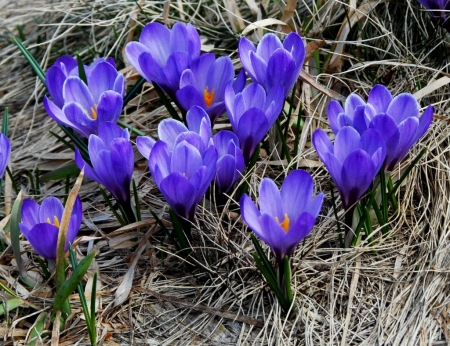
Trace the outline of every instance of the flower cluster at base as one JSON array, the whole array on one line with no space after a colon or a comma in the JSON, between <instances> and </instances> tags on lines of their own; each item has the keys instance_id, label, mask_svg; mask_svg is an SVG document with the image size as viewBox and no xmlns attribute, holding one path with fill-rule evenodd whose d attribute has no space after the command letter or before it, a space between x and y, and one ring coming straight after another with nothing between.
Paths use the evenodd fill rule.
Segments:
<instances>
[{"instance_id":1,"label":"flower cluster at base","mask_svg":"<svg viewBox=\"0 0 450 346\"><path fill-rule=\"evenodd\" d=\"M306 171L300 170L294 170L285 178L280 191L272 180L268 178L264 178L261 183L259 189L259 211L248 195L244 194L241 198L240 205L242 217L245 222L259 238L269 245L273 252L279 265L283 264L285 256L291 257L296 247L311 231L322 206L324 194L320 193L314 197L314 184L312 178Z\"/></svg>"},{"instance_id":2,"label":"flower cluster at base","mask_svg":"<svg viewBox=\"0 0 450 346\"><path fill-rule=\"evenodd\" d=\"M87 84L80 78L77 60L69 56L64 56L59 58L46 74L46 82L47 88L54 102L44 96L44 106L50 117L58 123L71 128L84 137L88 137L92 134L97 134L101 124L105 122L117 122L122 111L123 98L125 91L125 80L123 74L117 72L113 58L98 58L89 66L84 66Z\"/></svg>"},{"instance_id":3,"label":"flower cluster at base","mask_svg":"<svg viewBox=\"0 0 450 346\"><path fill-rule=\"evenodd\" d=\"M150 171L158 187L169 204L177 214L189 220L193 219L196 207L204 195L214 178L220 192L228 192L239 178L244 169L244 163L242 154L239 148L239 140L234 134L228 131L222 131L213 137L209 116L202 108L194 106L187 113L187 127L180 122L173 119L163 120L158 127L159 142L147 137L137 137L137 146L142 155L148 159Z\"/></svg>"},{"instance_id":4,"label":"flower cluster at base","mask_svg":"<svg viewBox=\"0 0 450 346\"><path fill-rule=\"evenodd\" d=\"M49 197L44 199L40 205L32 199L25 199L23 203L21 213L22 221L19 225L21 231L25 237L39 255L46 259L56 259L57 245L60 224L64 210L62 203L56 197ZM69 243L73 242L80 228L82 219L82 204L78 195L75 202L67 231L66 246L65 250L67 251Z\"/></svg>"},{"instance_id":5,"label":"flower cluster at base","mask_svg":"<svg viewBox=\"0 0 450 346\"><path fill-rule=\"evenodd\" d=\"M265 91L265 95L273 95L273 89L282 88L281 92L276 92L281 104L292 88L300 73L305 57L305 45L301 37L295 33L290 33L282 44L278 37L273 34L268 34L263 37L257 48L247 38L242 38L239 44L239 56L244 67L233 82L235 74L231 59L227 56L217 58L211 53L200 54L201 44L199 35L193 26L176 23L171 30L158 23L150 23L144 29L138 42L129 42L126 47L126 55L131 64L147 81L156 83L176 102L187 111L193 106L198 106L204 109L210 117L212 123L226 111L230 112L230 104L225 107L226 89L228 85L237 96L244 90L247 71L254 83L259 85ZM271 126L280 112L281 108L274 114L270 114L269 124L262 127ZM257 105L257 108L267 111L267 106L263 103ZM258 136L262 138L268 129Z\"/></svg>"},{"instance_id":6,"label":"flower cluster at base","mask_svg":"<svg viewBox=\"0 0 450 346\"><path fill-rule=\"evenodd\" d=\"M411 148L427 131L433 118L433 107L429 106L419 118L419 105L417 101L411 94L403 93L393 97L387 88L381 85L377 85L370 91L367 103L356 94L352 94L346 99L344 107L334 100L330 102L327 110L331 128L336 135L334 147L322 129L317 129L313 136L313 144L319 156L327 168L340 193L345 210L354 207L356 203L367 190L382 167L384 171L391 171L406 155Z\"/></svg>"},{"instance_id":7,"label":"flower cluster at base","mask_svg":"<svg viewBox=\"0 0 450 346\"><path fill-rule=\"evenodd\" d=\"M414 96L408 93L403 93L393 97L387 88L381 85L375 85L370 92L367 103L362 98L355 94L351 94L346 100L344 108L336 101L332 100L329 105L327 111L331 128L335 134L344 127L349 126L353 127L362 135L366 130L371 128L375 130L380 134L384 141L386 146L386 158L384 164L385 169L389 171L393 170L397 164L401 161L416 142L425 134L429 127L433 118L434 111L432 106L428 106L420 118L419 115L419 105Z\"/></svg>"}]
</instances>

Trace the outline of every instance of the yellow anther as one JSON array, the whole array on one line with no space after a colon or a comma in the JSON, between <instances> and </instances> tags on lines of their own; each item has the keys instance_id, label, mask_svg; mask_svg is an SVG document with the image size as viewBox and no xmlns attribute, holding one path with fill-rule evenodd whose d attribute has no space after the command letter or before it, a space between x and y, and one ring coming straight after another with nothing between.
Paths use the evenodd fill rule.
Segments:
<instances>
[{"instance_id":1,"label":"yellow anther","mask_svg":"<svg viewBox=\"0 0 450 346\"><path fill-rule=\"evenodd\" d=\"M58 228L60 227L60 223L57 217L58 216L54 216L54 226L58 227ZM48 224L52 224L50 218L47 218L46 221Z\"/></svg>"},{"instance_id":2,"label":"yellow anther","mask_svg":"<svg viewBox=\"0 0 450 346\"><path fill-rule=\"evenodd\" d=\"M94 107L91 107L91 109L92 119L96 120L97 118L97 108L98 108L97 104L94 104Z\"/></svg>"},{"instance_id":3,"label":"yellow anther","mask_svg":"<svg viewBox=\"0 0 450 346\"><path fill-rule=\"evenodd\" d=\"M284 220L281 222L280 222L278 217L275 217L275 219L285 231L287 233L289 230L290 221L288 215L286 214L284 214Z\"/></svg>"},{"instance_id":4,"label":"yellow anther","mask_svg":"<svg viewBox=\"0 0 450 346\"><path fill-rule=\"evenodd\" d=\"M54 216L54 225L59 228L60 226L59 220L58 220L57 216Z\"/></svg>"},{"instance_id":5,"label":"yellow anther","mask_svg":"<svg viewBox=\"0 0 450 346\"><path fill-rule=\"evenodd\" d=\"M98 105L96 104L95 103L93 107L91 107L90 112L86 109L85 108L85 113L94 120L96 120L98 115L97 116L97 111Z\"/></svg>"},{"instance_id":6,"label":"yellow anther","mask_svg":"<svg viewBox=\"0 0 450 346\"><path fill-rule=\"evenodd\" d=\"M215 89L212 89L211 93L209 93L208 88L208 86L206 86L204 90L203 96L204 98L205 103L207 107L211 107L211 106L213 102L214 97Z\"/></svg>"}]
</instances>

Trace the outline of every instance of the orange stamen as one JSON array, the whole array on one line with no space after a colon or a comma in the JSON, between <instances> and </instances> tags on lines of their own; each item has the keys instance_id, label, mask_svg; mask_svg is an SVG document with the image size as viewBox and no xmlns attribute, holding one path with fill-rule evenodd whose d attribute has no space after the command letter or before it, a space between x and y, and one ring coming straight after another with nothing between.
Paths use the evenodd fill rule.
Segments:
<instances>
[{"instance_id":1,"label":"orange stamen","mask_svg":"<svg viewBox=\"0 0 450 346\"><path fill-rule=\"evenodd\" d=\"M95 103L93 107L91 107L90 112L86 109L85 108L85 113L94 120L96 120L98 115L97 112L98 105L96 104Z\"/></svg>"},{"instance_id":2,"label":"orange stamen","mask_svg":"<svg viewBox=\"0 0 450 346\"><path fill-rule=\"evenodd\" d=\"M58 216L54 216L54 226L58 227L58 228L60 227L60 223L57 217ZM50 218L47 218L46 221L49 224L51 224L51 222Z\"/></svg>"},{"instance_id":3,"label":"orange stamen","mask_svg":"<svg viewBox=\"0 0 450 346\"><path fill-rule=\"evenodd\" d=\"M209 89L207 85L204 90L203 96L207 107L211 107L211 106L213 102L214 97L215 89L212 89L211 93L209 93L208 89Z\"/></svg>"},{"instance_id":4,"label":"orange stamen","mask_svg":"<svg viewBox=\"0 0 450 346\"><path fill-rule=\"evenodd\" d=\"M59 228L60 226L59 220L58 220L57 216L54 216L54 225Z\"/></svg>"},{"instance_id":5,"label":"orange stamen","mask_svg":"<svg viewBox=\"0 0 450 346\"><path fill-rule=\"evenodd\" d=\"M284 220L281 222L280 222L278 217L275 217L275 219L280 225L284 230L287 233L289 230L290 222L289 218L287 214L284 214Z\"/></svg>"}]
</instances>

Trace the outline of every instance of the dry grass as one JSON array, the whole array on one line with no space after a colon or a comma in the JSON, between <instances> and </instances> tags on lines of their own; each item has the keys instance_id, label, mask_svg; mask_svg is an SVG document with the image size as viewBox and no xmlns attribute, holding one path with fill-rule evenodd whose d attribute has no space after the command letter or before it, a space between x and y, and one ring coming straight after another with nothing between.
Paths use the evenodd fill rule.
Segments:
<instances>
[{"instance_id":1,"label":"dry grass","mask_svg":"<svg viewBox=\"0 0 450 346\"><path fill-rule=\"evenodd\" d=\"M291 28L303 33L307 42L326 40L320 51L320 67L313 58L306 62L305 70L326 87L345 96L354 91L365 95L375 83L385 83L393 93L422 91L421 104L435 104L437 115L428 133L393 175L398 176L424 145L428 152L401 188L399 214L391 221L389 237L381 238L377 228L373 245L363 242L352 250L343 250L338 247L327 174L310 144L311 134L317 127L328 128L325 109L329 98L306 83L296 95L303 106L304 127L301 136L299 154L288 168L286 163L262 159L248 176L254 192L263 174L281 180L288 170L297 167L306 169L312 174L318 189L326 192L327 199L319 221L312 233L299 247L292 261L296 311L285 315L257 272L250 254L253 248L246 229L231 202L221 212L206 202L198 209L194 235L196 270L189 270L153 221L149 208L168 221L167 206L148 174L145 161L137 153L135 177L142 203L144 225L140 229L122 230L96 190L96 184L86 179L81 190L85 220L77 250L80 257L93 247L101 250L87 276L86 292L90 293L93 271L99 271L97 325L102 345L251 345L445 345L450 343L450 302L449 293L450 243L449 123L448 81L444 77L448 76L448 34L435 27L414 0L349 2L327 1L320 7L311 1L263 1L264 12L251 1L217 0L143 1L53 2L41 0L32 2L0 0L0 109L10 107L10 135L13 145L11 168L18 187L30 194L31 185L26 171L37 168L44 173L70 163L73 155L50 134L48 130L59 131L55 123L46 115L42 105L44 89L9 38L18 35L16 25L21 25L29 48L45 69L61 54L80 54L87 61L98 55L112 55L126 74L128 83L133 84L137 77L124 61L123 50L125 42L136 38L138 26L155 20L172 24L177 21L190 21L199 29L206 49L235 58L238 36L236 29L266 17L286 20ZM0 345L24 344L24 339L38 313L52 310L52 284L44 281L31 291L20 283L10 246L0 256L0 281L38 309L22 307L9 312L8 319L0 322ZM154 135L158 122L168 115L148 86L126 109L125 121L150 135ZM74 312L60 336L60 345L89 345L78 296L70 296ZM119 286L132 263L134 269L130 294L122 304L115 306L116 293L125 286ZM28 271L39 277L40 271L30 245L23 241L23 255ZM64 181L42 183L41 196L66 194ZM7 203L15 198L8 183L6 187ZM48 335L39 344L50 344ZM270 30L282 30L272 25Z\"/></svg>"}]
</instances>

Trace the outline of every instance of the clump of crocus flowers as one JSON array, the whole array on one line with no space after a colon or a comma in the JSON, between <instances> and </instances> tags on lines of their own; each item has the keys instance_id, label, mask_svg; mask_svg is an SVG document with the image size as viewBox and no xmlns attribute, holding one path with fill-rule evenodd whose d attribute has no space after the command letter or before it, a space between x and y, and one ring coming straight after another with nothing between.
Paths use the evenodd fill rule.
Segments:
<instances>
[{"instance_id":1,"label":"clump of crocus flowers","mask_svg":"<svg viewBox=\"0 0 450 346\"><path fill-rule=\"evenodd\" d=\"M228 193L240 178L259 144L281 113L285 96L293 86L300 72L305 53L305 46L300 36L294 33L288 35L283 44L275 35L266 35L256 49L251 42L242 43L239 49L244 68L236 77L230 57L217 57L212 53L201 54L199 36L193 26L178 23L170 30L157 23L152 23L145 27L138 42L130 42L126 48L128 60L146 80L157 84L178 104L187 111L186 121L187 127L177 120L162 121L158 129L160 141L138 136L137 143L140 153L149 160L149 168L157 185L172 208L180 216L192 221L198 204L214 179L217 193ZM217 118L227 111L234 133L221 131L213 137L211 127ZM289 60L288 66L294 70L280 74L273 70L276 64L282 64ZM246 76L245 69L255 82L245 88ZM259 64L251 65L254 59L260 59L263 63ZM202 114L207 114L210 121L201 120ZM155 69L150 71L149 65L156 65Z\"/></svg>"},{"instance_id":2,"label":"clump of crocus flowers","mask_svg":"<svg viewBox=\"0 0 450 346\"><path fill-rule=\"evenodd\" d=\"M67 55L58 59L46 74L46 84L53 101L44 96L44 106L50 117L58 123L71 128L85 138L92 134L97 134L101 124L105 122L117 122L122 111L123 101L125 90L125 80L123 74L117 72L114 59L97 58L90 66L83 66L84 81L80 73L77 60Z\"/></svg>"},{"instance_id":3,"label":"clump of crocus flowers","mask_svg":"<svg viewBox=\"0 0 450 346\"><path fill-rule=\"evenodd\" d=\"M270 247L276 263L276 274L257 239L252 236L256 251L254 257L257 265L286 311L293 303L290 276L290 260L301 241L312 231L323 204L324 193L315 194L313 179L306 171L295 170L287 174L279 189L276 182L264 177L259 187L258 207L248 195L239 190L239 183L259 146L282 112L285 99L292 89L301 71L305 56L305 44L299 34L291 33L282 41L274 34L265 35L257 46L245 38L240 39L238 55L244 68L237 74L229 57L217 57L212 53L201 53L200 36L193 25L177 23L170 30L157 22L144 27L138 42L129 42L126 47L127 59L142 77L162 89L166 95L183 110L182 121L167 118L158 124L158 140L145 136L136 137L138 151L148 160L148 168L157 187L181 222L188 239L192 240L190 228L202 199L213 191L220 195L235 193L241 197L239 203L242 218L255 235ZM393 170L417 141L425 134L432 120L433 108L429 107L419 117L419 105L412 95L405 93L393 97L387 88L378 84L371 90L367 102L355 94L349 95L343 107L336 101L331 101L327 111L331 128L335 135L334 144L321 128L313 134L312 143L338 189L345 212L346 231L344 245L349 248L353 239L353 214L361 200L369 201L368 193L377 188L377 177ZM125 88L125 77L118 72L112 59L99 57L90 65L82 65L74 58L66 56L57 60L47 73L46 82L51 99L45 97L44 106L49 115L60 124L71 128L88 140L87 155L75 149L75 161L80 169L84 168L86 176L102 185L114 196L129 223L136 221L130 191L134 165L134 154L129 132L116 124L122 111ZM42 258L55 259L56 245L63 208L58 199L50 197L39 204L31 200L24 200L20 230ZM73 242L81 223L81 201L77 198L69 226L67 240ZM2 134L0 140L0 160L0 174L4 172L10 147ZM212 129L215 121L226 112L233 131Z\"/></svg>"},{"instance_id":4,"label":"clump of crocus flowers","mask_svg":"<svg viewBox=\"0 0 450 346\"><path fill-rule=\"evenodd\" d=\"M331 128L336 135L334 147L323 130L317 129L313 136L313 143L321 159L324 163L340 193L343 205L346 212L346 234L344 243L347 248L351 245L353 233L349 232L352 227L353 214L357 203L367 191L377 175L380 177L382 195L386 193L385 178L406 155L411 148L427 131L433 118L433 107L429 105L419 118L419 105L416 99L409 93L403 93L393 97L387 88L381 85L375 85L370 92L367 103L362 98L355 94L351 94L347 99L343 108L337 101L331 101L328 107L328 116ZM386 214L383 222L387 222Z\"/></svg>"}]
</instances>

